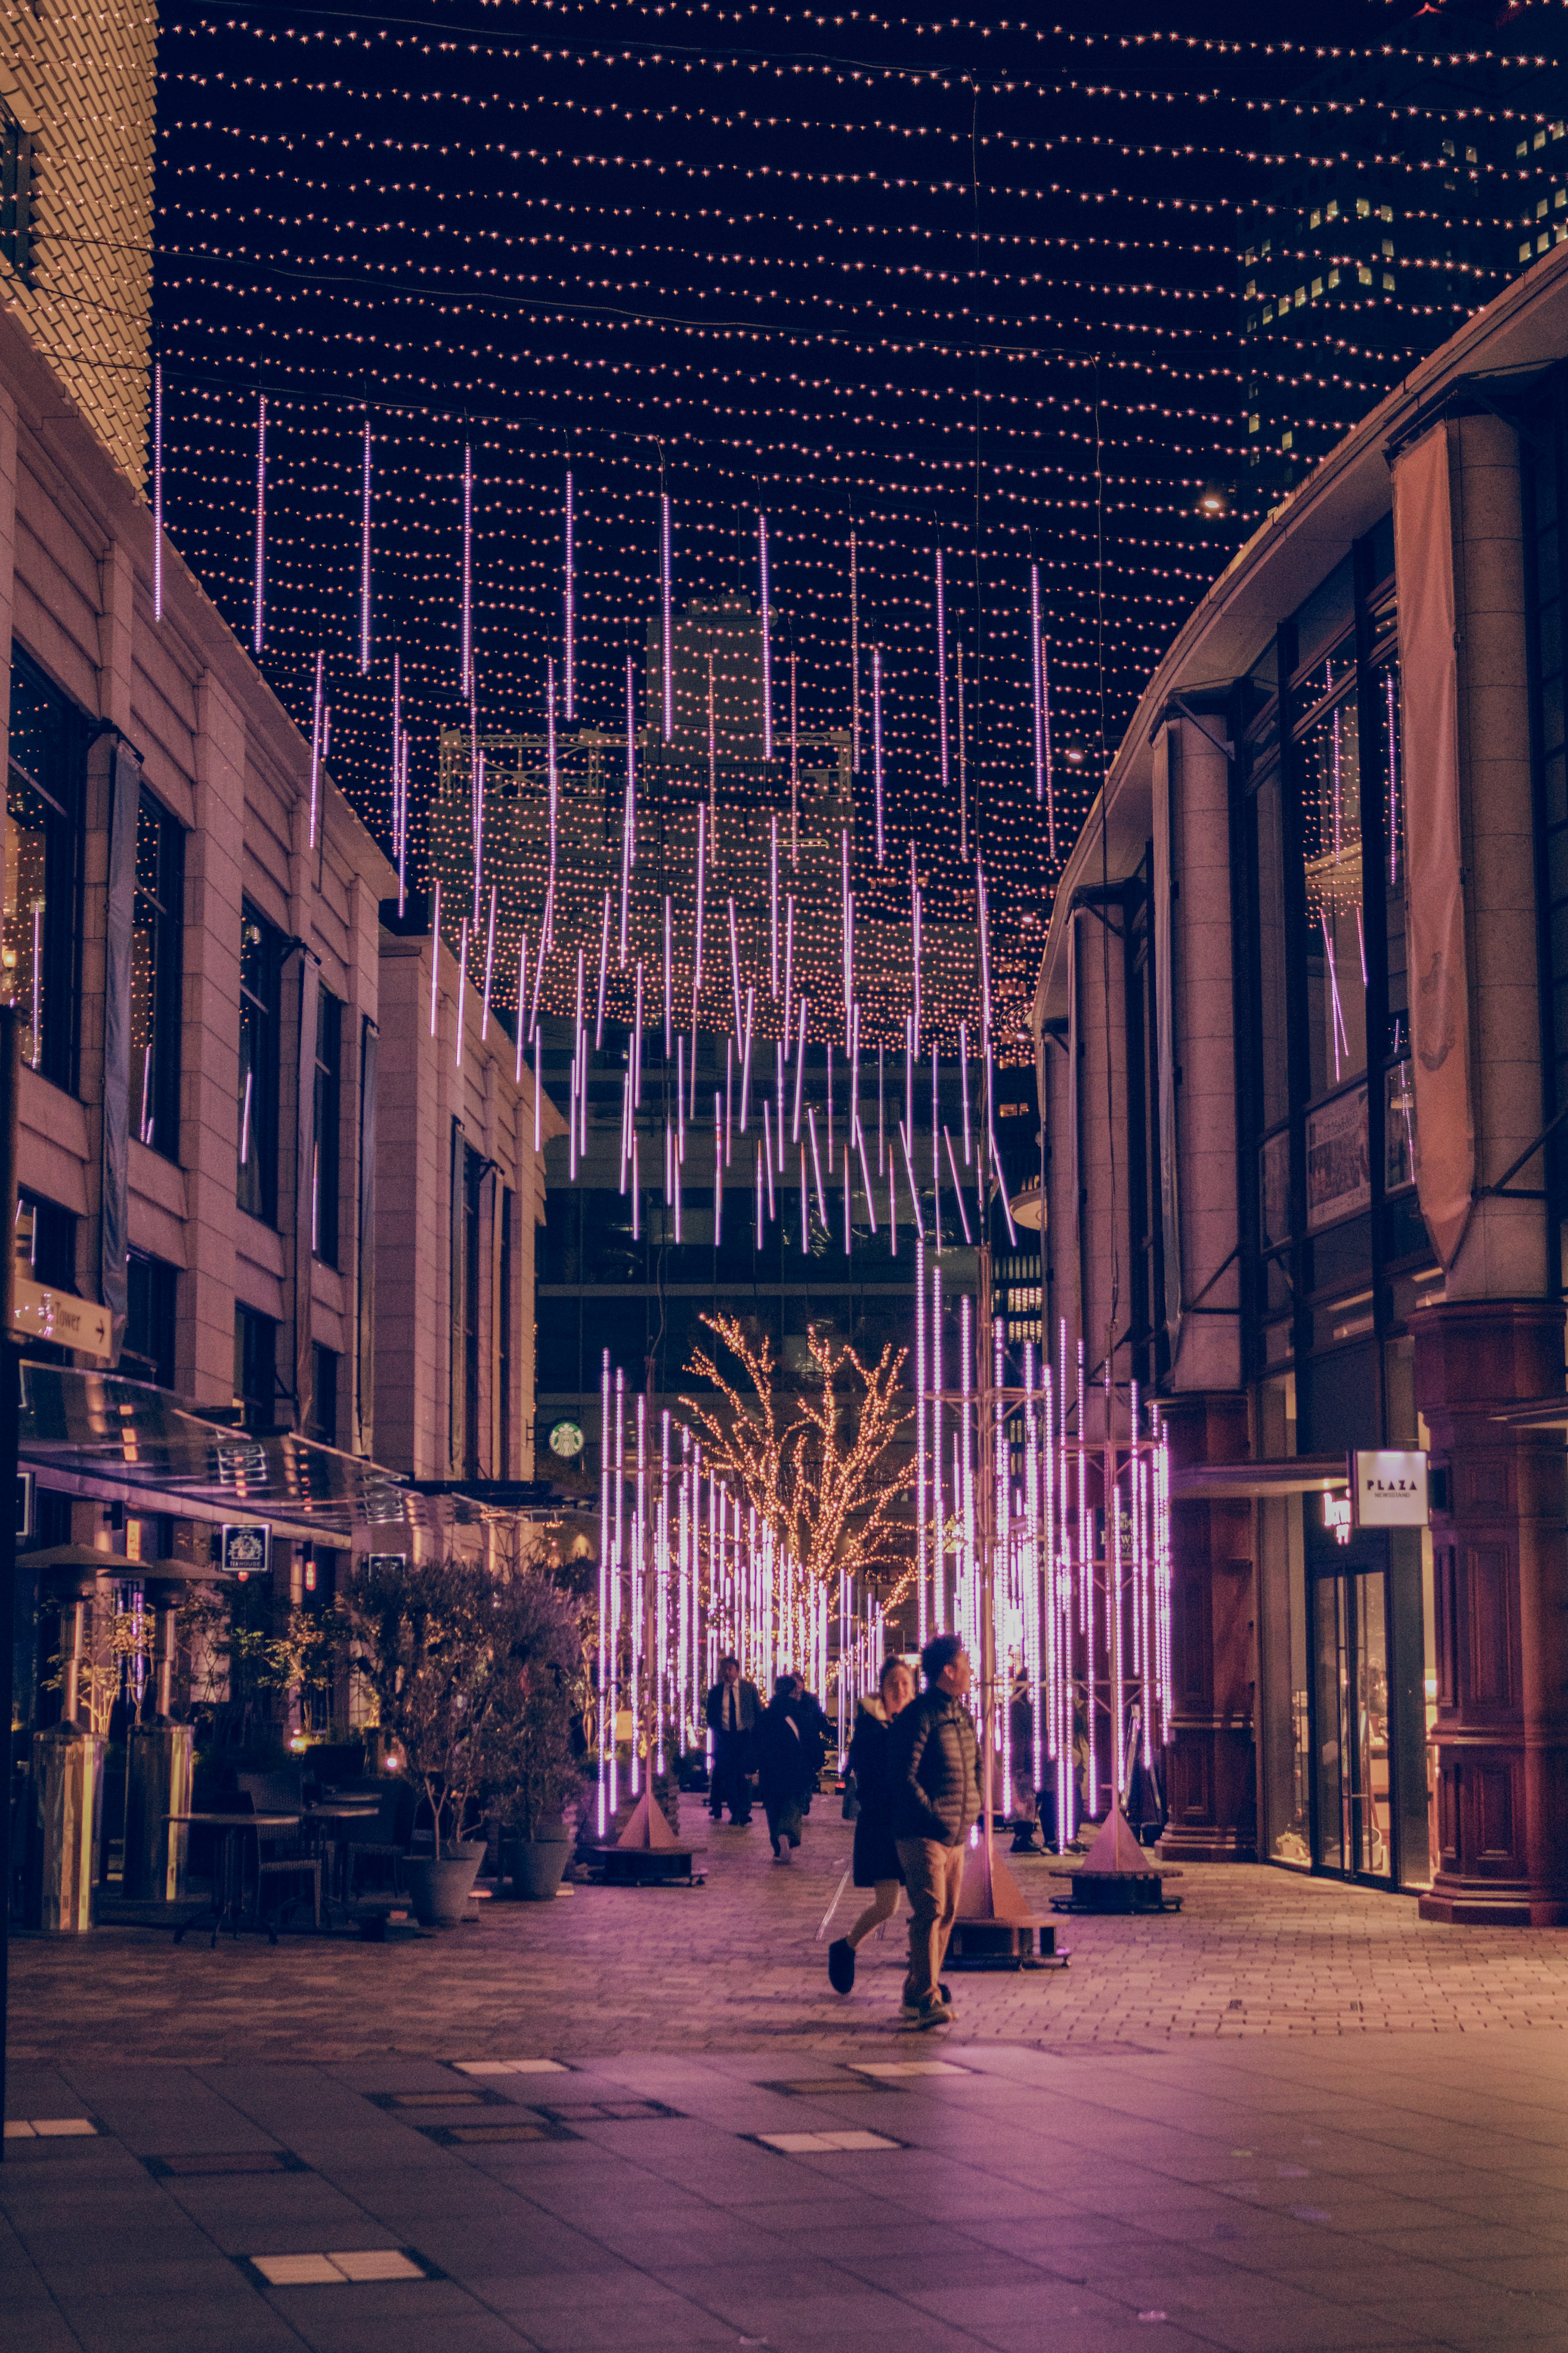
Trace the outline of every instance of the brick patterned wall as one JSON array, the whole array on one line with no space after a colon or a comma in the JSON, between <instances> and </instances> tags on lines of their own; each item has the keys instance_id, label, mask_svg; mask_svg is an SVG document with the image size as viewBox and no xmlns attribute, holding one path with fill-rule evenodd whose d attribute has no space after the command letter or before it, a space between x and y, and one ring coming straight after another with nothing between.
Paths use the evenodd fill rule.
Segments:
<instances>
[{"instance_id":1,"label":"brick patterned wall","mask_svg":"<svg viewBox=\"0 0 1568 2353\"><path fill-rule=\"evenodd\" d=\"M157 23L154 9L132 0L75 8L57 0L0 0L0 91L34 138L31 286L0 259L0 295L19 317L121 470L139 489L146 478L150 388L153 190Z\"/></svg>"}]
</instances>

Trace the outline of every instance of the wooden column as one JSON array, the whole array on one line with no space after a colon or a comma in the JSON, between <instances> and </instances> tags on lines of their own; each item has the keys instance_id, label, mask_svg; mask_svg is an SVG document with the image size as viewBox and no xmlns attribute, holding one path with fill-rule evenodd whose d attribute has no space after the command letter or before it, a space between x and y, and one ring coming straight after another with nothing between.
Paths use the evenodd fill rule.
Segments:
<instances>
[{"instance_id":1,"label":"wooden column","mask_svg":"<svg viewBox=\"0 0 1568 2353\"><path fill-rule=\"evenodd\" d=\"M1562 1391L1564 1307L1544 1300L1465 1300L1424 1310L1414 1321L1415 1402L1430 1430L1434 1467L1447 1470L1447 1510L1432 1513L1437 1700L1438 1867L1431 1891L1419 1899L1422 1917L1452 1922L1545 1926L1568 1922L1568 1571L1565 1562L1564 1454L1562 1430L1512 1430L1496 1418L1512 1404Z\"/></svg>"},{"instance_id":2,"label":"wooden column","mask_svg":"<svg viewBox=\"0 0 1568 2353\"><path fill-rule=\"evenodd\" d=\"M1257 1851L1257 1788L1254 1748L1255 1599L1252 1506L1246 1500L1178 1500L1172 1508L1173 1601L1173 1740L1167 1754L1167 1825L1158 1851L1169 1862L1253 1860ZM1196 1464L1243 1461L1250 1452L1247 1398L1239 1392L1177 1392L1163 1401L1173 1472Z\"/></svg>"}]
</instances>

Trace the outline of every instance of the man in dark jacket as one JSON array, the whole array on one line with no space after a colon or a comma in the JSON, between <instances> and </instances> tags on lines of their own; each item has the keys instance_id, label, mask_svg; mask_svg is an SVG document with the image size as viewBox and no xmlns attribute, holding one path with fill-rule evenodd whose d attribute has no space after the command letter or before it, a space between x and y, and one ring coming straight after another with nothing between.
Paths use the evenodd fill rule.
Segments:
<instances>
[{"instance_id":1,"label":"man in dark jacket","mask_svg":"<svg viewBox=\"0 0 1568 2353\"><path fill-rule=\"evenodd\" d=\"M719 1821L727 1802L733 1825L745 1826L751 1820L751 1790L748 1778L755 1730L763 1711L760 1694L755 1683L742 1679L739 1659L731 1655L720 1661L720 1681L708 1693L705 1719L714 1740L709 1808L713 1820Z\"/></svg>"},{"instance_id":2,"label":"man in dark jacket","mask_svg":"<svg viewBox=\"0 0 1568 2353\"><path fill-rule=\"evenodd\" d=\"M949 2023L953 2013L941 1992L941 1970L955 1916L969 1834L982 1810L977 1745L973 1719L964 1703L972 1683L971 1662L958 1635L940 1634L928 1642L921 1657L927 1690L896 1717L889 1733L889 1769L897 1852L910 1902L910 1961L901 2021L916 2030Z\"/></svg>"}]
</instances>

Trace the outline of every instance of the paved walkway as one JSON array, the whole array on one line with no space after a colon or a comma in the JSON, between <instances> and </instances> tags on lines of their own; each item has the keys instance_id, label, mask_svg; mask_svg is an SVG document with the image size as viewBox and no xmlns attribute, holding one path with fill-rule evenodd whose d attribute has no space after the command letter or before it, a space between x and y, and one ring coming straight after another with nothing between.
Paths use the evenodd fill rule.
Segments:
<instances>
[{"instance_id":1,"label":"paved walkway","mask_svg":"<svg viewBox=\"0 0 1568 2353\"><path fill-rule=\"evenodd\" d=\"M816 1928L847 1859L847 1832L836 1821L812 1824L800 1864L774 1872L756 1833L713 1832L707 1889L639 1894L584 1890L548 1907L486 1906L480 1926L382 1948L338 1938L185 1945L125 1929L72 1945L16 1941L9 2138L0 2179L0 2339L8 2353L643 2353L643 2348L763 2345L788 2353L1207 2348L1221 2353L1338 2353L1339 2348L1568 2353L1568 1933L1512 1936L1420 1926L1412 1903L1247 1869L1189 1873L1180 1917L1063 1924L1074 1959L1063 1975L954 1978L959 2023L936 2039L896 2033L897 1940L868 1948L850 2002L826 1993Z\"/></svg>"},{"instance_id":2,"label":"paved walkway","mask_svg":"<svg viewBox=\"0 0 1568 2353\"><path fill-rule=\"evenodd\" d=\"M707 1842L705 1888L628 1891L584 1888L549 1905L478 1905L476 1926L416 1944L373 1947L350 1937L221 1940L215 1954L203 1936L178 1947L149 1930L109 1930L79 1943L22 1939L13 1945L13 2051L45 2056L217 2059L259 2056L349 2058L387 2052L614 2055L638 2052L746 2052L786 2041L797 2051L845 2052L889 2031L903 1960L901 1922L863 1949L857 1993L847 2004L828 1991L818 1927L848 1860L849 1831L819 1803L795 1867L773 1868L764 1829L710 1828L687 1799L687 1831ZM1181 1915L1059 1923L1072 1965L1062 1974L980 1977L965 1981L964 2032L978 2040L1048 2046L1268 2033L1335 2034L1568 2024L1568 1933L1447 1928L1419 1923L1415 1902L1264 1868L1215 1866L1185 1871ZM1014 1865L1044 1910L1053 1885L1042 1859ZM835 1925L853 1916L854 1891L846 1888Z\"/></svg>"}]
</instances>

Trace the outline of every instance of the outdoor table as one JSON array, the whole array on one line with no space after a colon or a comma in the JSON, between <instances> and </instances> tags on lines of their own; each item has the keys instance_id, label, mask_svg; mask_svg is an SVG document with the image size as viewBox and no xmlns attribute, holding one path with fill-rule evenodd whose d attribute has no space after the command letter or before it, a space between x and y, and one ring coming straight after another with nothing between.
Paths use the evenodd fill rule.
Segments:
<instances>
[{"instance_id":1,"label":"outdoor table","mask_svg":"<svg viewBox=\"0 0 1568 2353\"><path fill-rule=\"evenodd\" d=\"M205 1825L220 1833L220 1863L213 1898L206 1912L182 1922L174 1930L174 1941L180 1944L188 1926L205 1925L210 1916L212 1926L211 1947L216 1947L217 1934L226 1918L237 1938L241 1923L244 1894L244 1833L248 1832L272 1832L298 1827L300 1817L297 1813L186 1812L165 1813L162 1819L172 1824Z\"/></svg>"},{"instance_id":2,"label":"outdoor table","mask_svg":"<svg viewBox=\"0 0 1568 2353\"><path fill-rule=\"evenodd\" d=\"M326 1865L323 1898L330 1910L334 1904L346 1912L351 1907L347 1879L349 1843L346 1831L352 1823L375 1820L380 1812L379 1801L373 1799L347 1799L310 1805L304 1810L302 1820L322 1851Z\"/></svg>"}]
</instances>

